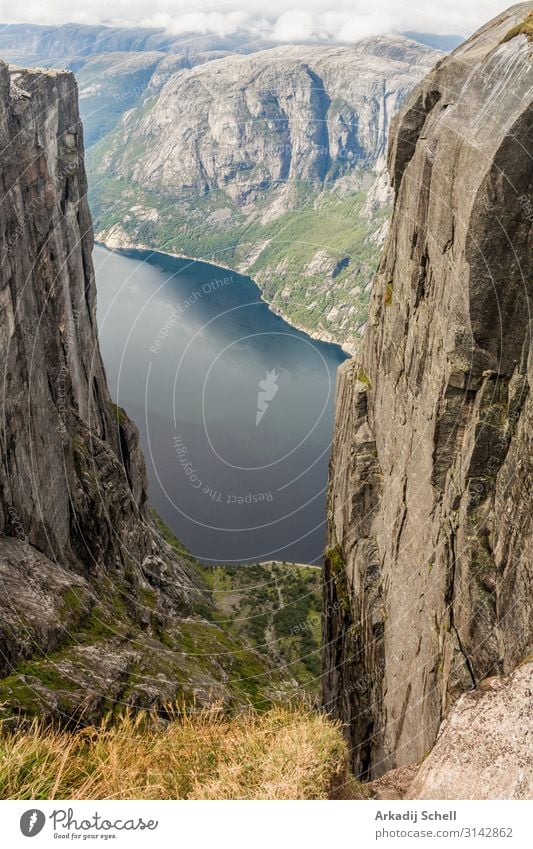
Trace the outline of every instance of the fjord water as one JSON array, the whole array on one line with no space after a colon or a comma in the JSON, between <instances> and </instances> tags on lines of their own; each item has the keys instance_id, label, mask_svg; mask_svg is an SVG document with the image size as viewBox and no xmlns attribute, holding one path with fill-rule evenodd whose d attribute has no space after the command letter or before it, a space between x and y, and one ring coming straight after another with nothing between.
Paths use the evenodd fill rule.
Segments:
<instances>
[{"instance_id":1,"label":"fjord water","mask_svg":"<svg viewBox=\"0 0 533 849\"><path fill-rule=\"evenodd\" d=\"M111 393L139 427L148 472L150 500L179 539L201 560L215 562L247 562L271 559L316 563L322 555L325 539L325 500L337 366L347 357L339 347L311 339L274 314L261 299L257 286L251 279L215 265L144 251L112 252L99 245L94 251L98 296L98 318L100 342Z\"/></svg>"}]
</instances>

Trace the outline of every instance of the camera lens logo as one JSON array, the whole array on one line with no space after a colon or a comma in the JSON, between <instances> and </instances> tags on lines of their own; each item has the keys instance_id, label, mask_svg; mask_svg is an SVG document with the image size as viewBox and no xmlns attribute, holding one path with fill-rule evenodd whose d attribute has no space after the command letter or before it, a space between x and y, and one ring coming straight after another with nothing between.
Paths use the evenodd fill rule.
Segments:
<instances>
[{"instance_id":1,"label":"camera lens logo","mask_svg":"<svg viewBox=\"0 0 533 849\"><path fill-rule=\"evenodd\" d=\"M41 811L37 809L32 809L27 811L21 816L20 823L20 828L23 835L27 837L33 837L39 834L42 830L45 824L46 820L45 814Z\"/></svg>"}]
</instances>

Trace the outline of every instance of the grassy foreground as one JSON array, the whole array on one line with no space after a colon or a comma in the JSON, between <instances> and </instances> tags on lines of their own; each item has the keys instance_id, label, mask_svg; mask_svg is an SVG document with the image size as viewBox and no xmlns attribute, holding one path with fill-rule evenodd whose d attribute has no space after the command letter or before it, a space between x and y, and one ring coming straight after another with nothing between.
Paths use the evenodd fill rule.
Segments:
<instances>
[{"instance_id":1,"label":"grassy foreground","mask_svg":"<svg viewBox=\"0 0 533 849\"><path fill-rule=\"evenodd\" d=\"M35 720L27 727L16 731L0 730L0 798L5 799L292 799L324 799L330 797L345 779L346 747L338 726L317 713L310 713L303 706L274 707L263 714L251 712L229 718L218 710L205 710L196 714L178 714L167 724L148 714L127 715L117 722L72 732L54 730Z\"/></svg>"}]
</instances>

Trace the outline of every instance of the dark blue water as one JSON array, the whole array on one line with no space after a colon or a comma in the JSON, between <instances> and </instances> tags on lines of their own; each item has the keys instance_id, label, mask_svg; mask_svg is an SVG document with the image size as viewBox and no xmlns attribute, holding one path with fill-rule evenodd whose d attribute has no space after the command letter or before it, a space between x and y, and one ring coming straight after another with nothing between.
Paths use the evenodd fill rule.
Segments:
<instances>
[{"instance_id":1,"label":"dark blue water","mask_svg":"<svg viewBox=\"0 0 533 849\"><path fill-rule=\"evenodd\" d=\"M201 560L217 562L246 562L271 559L305 562L317 562L323 551L325 536L325 496L332 425L336 367L346 358L339 347L319 342L296 330L269 310L252 280L217 266L143 251L112 252L97 246L94 255L97 280L100 341L112 395L134 420L140 430L150 484L150 500L181 541Z\"/></svg>"}]
</instances>

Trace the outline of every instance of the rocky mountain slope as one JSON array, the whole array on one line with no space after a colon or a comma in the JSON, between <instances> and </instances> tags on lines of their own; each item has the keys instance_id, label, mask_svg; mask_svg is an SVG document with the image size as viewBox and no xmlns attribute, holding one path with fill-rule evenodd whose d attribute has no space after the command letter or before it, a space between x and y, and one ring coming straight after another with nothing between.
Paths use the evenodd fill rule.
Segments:
<instances>
[{"instance_id":1,"label":"rocky mountain slope","mask_svg":"<svg viewBox=\"0 0 533 849\"><path fill-rule=\"evenodd\" d=\"M12 65L67 69L76 72L80 94L80 112L84 127L85 146L89 147L113 128L124 112L138 105L146 95L153 94L177 71L228 56L258 52L279 45L267 36L243 29L228 35L189 33L178 35L162 28L92 26L79 24L52 25L11 24L0 27L0 56ZM462 39L455 36L441 37L413 32L406 34L408 38L441 50L448 50Z\"/></svg>"},{"instance_id":2,"label":"rocky mountain slope","mask_svg":"<svg viewBox=\"0 0 533 849\"><path fill-rule=\"evenodd\" d=\"M410 88L437 59L439 52L404 37L366 39L353 47L305 45L277 47L244 31L230 36L174 36L162 30L78 26L46 27L11 25L0 32L0 54L13 63L67 67L76 72L86 144L90 147L100 141L91 158L91 202L99 237L113 246L142 245L215 260L254 274L273 308L321 338L341 341L350 352L355 349L366 318L369 288L387 223L390 196L383 170L388 122Z\"/></svg>"},{"instance_id":3,"label":"rocky mountain slope","mask_svg":"<svg viewBox=\"0 0 533 849\"><path fill-rule=\"evenodd\" d=\"M231 703L265 699L278 680L265 660L204 616L210 595L187 553L165 543L148 512L145 471L136 428L110 398L98 346L95 313L95 284L91 255L93 236L87 203L82 136L74 77L69 73L38 71L10 72L0 64L0 162L2 186L2 214L0 220L0 361L2 365L2 412L0 441L3 464L0 488L0 703L8 713L43 712L64 718L83 715L85 722L122 704L149 705L176 697L204 701L216 697Z\"/></svg>"},{"instance_id":4,"label":"rocky mountain slope","mask_svg":"<svg viewBox=\"0 0 533 849\"><path fill-rule=\"evenodd\" d=\"M510 673L531 651L533 643L531 597L533 552L531 471L533 411L531 341L533 171L531 167L533 71L530 25L532 5L525 2L499 16L437 66L412 93L393 128L388 160L396 198L391 229L374 283L369 320L360 357L341 368L329 492L329 544L325 573L325 702L332 714L347 723L356 773L373 779L387 770L420 760L433 745L441 722L457 698L490 676ZM525 746L527 722L516 729Z\"/></svg>"},{"instance_id":5,"label":"rocky mountain slope","mask_svg":"<svg viewBox=\"0 0 533 849\"><path fill-rule=\"evenodd\" d=\"M89 25L70 23L62 25L39 25L27 24L3 24L0 31L0 54L8 61L15 64L37 65L49 67L67 67L72 70L77 70L87 58L120 52L125 55L157 51L192 60L197 55L210 56L255 51L270 47L272 43L244 31L238 31L228 36L194 34L188 33L177 35L163 28L129 27L111 27L104 25Z\"/></svg>"},{"instance_id":6,"label":"rocky mountain slope","mask_svg":"<svg viewBox=\"0 0 533 849\"><path fill-rule=\"evenodd\" d=\"M130 28L117 28L100 25L91 26L74 24L43 26L28 24L3 25L0 30L0 56L12 65L67 69L76 72L80 95L80 112L84 126L85 145L88 147L112 129L124 113L141 102L148 88L152 94L178 69L186 68L236 53L257 51L275 45L249 33L237 32L231 36L205 35L174 35L164 29Z\"/></svg>"},{"instance_id":7,"label":"rocky mountain slope","mask_svg":"<svg viewBox=\"0 0 533 849\"><path fill-rule=\"evenodd\" d=\"M237 55L175 71L169 78L156 71L139 106L125 113L120 125L92 148L90 160L91 200L98 236L112 246L142 245L212 260L247 271L258 281L272 307L324 338L335 338L353 349L365 322L369 287L379 248L385 233L389 194L383 174L389 122L409 91L437 59L440 53L401 37L365 39L352 47L286 46L246 55Z\"/></svg>"}]
</instances>

